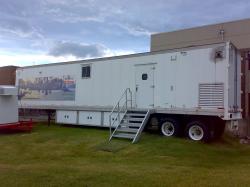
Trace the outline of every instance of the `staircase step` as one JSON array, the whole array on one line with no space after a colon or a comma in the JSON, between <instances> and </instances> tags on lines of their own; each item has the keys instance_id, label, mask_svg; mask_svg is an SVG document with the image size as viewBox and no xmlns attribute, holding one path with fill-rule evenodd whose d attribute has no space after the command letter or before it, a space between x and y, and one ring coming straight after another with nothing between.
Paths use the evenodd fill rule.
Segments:
<instances>
[{"instance_id":1,"label":"staircase step","mask_svg":"<svg viewBox=\"0 0 250 187\"><path fill-rule=\"evenodd\" d=\"M128 110L128 113L145 113L146 115L147 111L148 110L141 110L135 109L137 110Z\"/></svg>"},{"instance_id":2,"label":"staircase step","mask_svg":"<svg viewBox=\"0 0 250 187\"><path fill-rule=\"evenodd\" d=\"M138 118L126 117L125 120L139 122L141 122L145 119L143 118Z\"/></svg>"},{"instance_id":3,"label":"staircase step","mask_svg":"<svg viewBox=\"0 0 250 187\"><path fill-rule=\"evenodd\" d=\"M117 130L117 132L124 132L133 133L137 133L138 129L139 128L131 128L123 127L119 127Z\"/></svg>"},{"instance_id":4,"label":"staircase step","mask_svg":"<svg viewBox=\"0 0 250 187\"><path fill-rule=\"evenodd\" d=\"M138 127L138 129L141 125L141 123L122 123L121 126L128 127Z\"/></svg>"},{"instance_id":5,"label":"staircase step","mask_svg":"<svg viewBox=\"0 0 250 187\"><path fill-rule=\"evenodd\" d=\"M120 138L133 139L134 139L135 135L135 134L121 133L116 133L118 134L114 134L113 137Z\"/></svg>"},{"instance_id":6,"label":"staircase step","mask_svg":"<svg viewBox=\"0 0 250 187\"><path fill-rule=\"evenodd\" d=\"M147 112L143 110L130 110L126 112L122 119L122 120L119 125L113 133L111 137L110 136L110 141L113 137L116 138L123 138L132 140L132 143L136 143L139 139L142 132L145 126L147 121L149 118L151 112L148 110Z\"/></svg>"},{"instance_id":7,"label":"staircase step","mask_svg":"<svg viewBox=\"0 0 250 187\"><path fill-rule=\"evenodd\" d=\"M126 116L131 116L129 117L133 116L140 117L145 117L146 114L136 113L127 113Z\"/></svg>"}]
</instances>

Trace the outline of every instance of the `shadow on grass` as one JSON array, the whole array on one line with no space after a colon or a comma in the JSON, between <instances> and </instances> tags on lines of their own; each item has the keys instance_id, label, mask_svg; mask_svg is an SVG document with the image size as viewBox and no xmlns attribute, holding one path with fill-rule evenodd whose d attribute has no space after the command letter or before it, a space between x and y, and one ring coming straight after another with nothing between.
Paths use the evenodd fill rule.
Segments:
<instances>
[{"instance_id":1,"label":"shadow on grass","mask_svg":"<svg viewBox=\"0 0 250 187\"><path fill-rule=\"evenodd\" d=\"M101 126L102 127L94 126L80 125L76 125L62 124L53 124L54 126L61 127L76 129L95 129L100 131L103 130L101 131L105 131L109 130L109 127Z\"/></svg>"},{"instance_id":2,"label":"shadow on grass","mask_svg":"<svg viewBox=\"0 0 250 187\"><path fill-rule=\"evenodd\" d=\"M7 130L1 130L0 132L0 136L9 135L26 134L30 134L32 131L23 130L19 130L13 129L9 130L5 129Z\"/></svg>"},{"instance_id":3,"label":"shadow on grass","mask_svg":"<svg viewBox=\"0 0 250 187\"><path fill-rule=\"evenodd\" d=\"M226 134L225 133L222 137L209 143L210 145L215 146L228 146L235 147L240 146L239 141L239 139L237 137L233 137Z\"/></svg>"},{"instance_id":4,"label":"shadow on grass","mask_svg":"<svg viewBox=\"0 0 250 187\"><path fill-rule=\"evenodd\" d=\"M110 141L109 143L109 141L101 143L93 147L93 149L97 151L101 151L115 153L119 152L119 151L124 149L128 147L131 143L132 142L121 140L114 140Z\"/></svg>"}]
</instances>

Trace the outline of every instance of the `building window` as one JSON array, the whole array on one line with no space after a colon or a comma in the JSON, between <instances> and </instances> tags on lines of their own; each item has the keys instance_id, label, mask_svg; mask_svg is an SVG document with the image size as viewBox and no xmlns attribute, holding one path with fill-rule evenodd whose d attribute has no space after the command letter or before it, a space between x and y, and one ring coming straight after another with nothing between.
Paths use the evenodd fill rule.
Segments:
<instances>
[{"instance_id":1,"label":"building window","mask_svg":"<svg viewBox=\"0 0 250 187\"><path fill-rule=\"evenodd\" d=\"M91 74L91 66L89 65L87 66L83 66L82 69L82 78L90 78Z\"/></svg>"}]
</instances>

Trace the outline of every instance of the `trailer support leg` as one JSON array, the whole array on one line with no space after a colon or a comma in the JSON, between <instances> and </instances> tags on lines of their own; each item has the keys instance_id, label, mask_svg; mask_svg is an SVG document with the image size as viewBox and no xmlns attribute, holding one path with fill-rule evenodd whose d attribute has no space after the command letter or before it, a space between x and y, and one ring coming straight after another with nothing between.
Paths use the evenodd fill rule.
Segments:
<instances>
[{"instance_id":1,"label":"trailer support leg","mask_svg":"<svg viewBox=\"0 0 250 187\"><path fill-rule=\"evenodd\" d=\"M51 117L52 111L50 110L47 111L48 115L48 126L50 126L51 122L50 124L51 120Z\"/></svg>"}]
</instances>

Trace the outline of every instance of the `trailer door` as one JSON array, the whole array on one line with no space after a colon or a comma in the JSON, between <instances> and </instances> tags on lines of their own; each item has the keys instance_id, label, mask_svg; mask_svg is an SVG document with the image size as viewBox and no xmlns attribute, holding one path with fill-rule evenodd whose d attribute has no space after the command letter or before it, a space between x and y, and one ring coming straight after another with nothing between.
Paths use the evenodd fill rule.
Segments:
<instances>
[{"instance_id":1,"label":"trailer door","mask_svg":"<svg viewBox=\"0 0 250 187\"><path fill-rule=\"evenodd\" d=\"M136 71L135 79L136 77L136 106L139 108L150 108L154 107L154 75L155 65L149 64L151 65L141 65L135 66Z\"/></svg>"}]
</instances>

